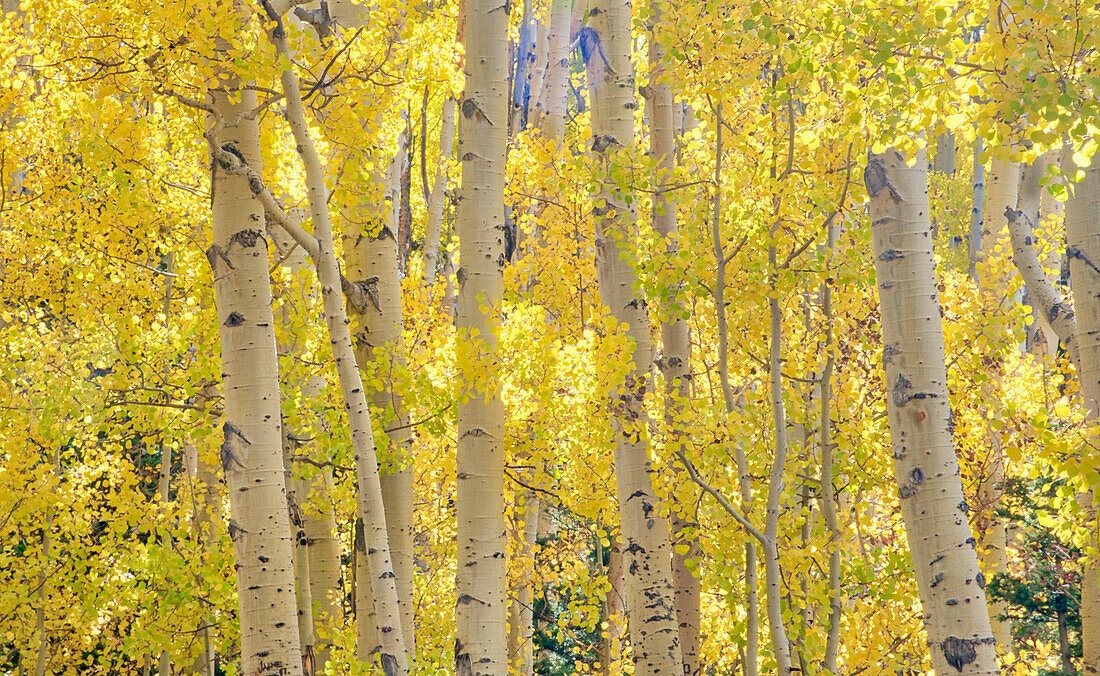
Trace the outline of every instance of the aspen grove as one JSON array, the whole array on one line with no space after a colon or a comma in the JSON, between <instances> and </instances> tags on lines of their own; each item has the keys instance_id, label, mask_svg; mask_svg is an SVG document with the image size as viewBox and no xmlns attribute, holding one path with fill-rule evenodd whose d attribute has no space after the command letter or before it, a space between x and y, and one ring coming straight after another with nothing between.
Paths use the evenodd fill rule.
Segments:
<instances>
[{"instance_id":1,"label":"aspen grove","mask_svg":"<svg viewBox=\"0 0 1100 676\"><path fill-rule=\"evenodd\" d=\"M28 676L665 675L1100 675L1100 130L1100 3L1071 0L191 0L184 2L1 0L0 70L0 674Z\"/></svg>"}]
</instances>

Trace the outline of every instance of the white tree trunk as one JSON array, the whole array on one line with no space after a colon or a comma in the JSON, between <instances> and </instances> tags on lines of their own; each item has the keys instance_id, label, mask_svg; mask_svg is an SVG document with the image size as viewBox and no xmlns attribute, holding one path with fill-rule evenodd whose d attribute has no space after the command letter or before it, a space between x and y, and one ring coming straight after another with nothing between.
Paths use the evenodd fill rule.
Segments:
<instances>
[{"instance_id":1,"label":"white tree trunk","mask_svg":"<svg viewBox=\"0 0 1100 676\"><path fill-rule=\"evenodd\" d=\"M240 610L242 675L302 674L292 558L292 546L283 465L278 367L263 208L254 196L247 177L230 174L226 165L214 157L212 181L213 243L207 253L213 268L221 344L224 402L223 441L220 460L225 471L232 517L228 528L234 544ZM237 126L225 128L211 141L214 148L241 156L251 167L260 167L259 129L256 120L242 119ZM257 106L255 91L244 90L235 104L226 93L212 92L214 112L221 121L232 120Z\"/></svg>"},{"instance_id":2,"label":"white tree trunk","mask_svg":"<svg viewBox=\"0 0 1100 676\"><path fill-rule=\"evenodd\" d=\"M400 606L391 559L383 501L369 409L353 348L342 288L342 277L334 251L333 234L324 169L309 132L297 76L292 67L283 23L265 0L269 18L274 24L270 32L271 39L286 65L280 76L287 109L286 117L305 168L310 215L313 223L318 255L315 261L320 283L326 324L345 404L355 455L358 495L358 512L363 524L364 544L369 561L370 581L373 591L379 646L357 646L358 658L365 659L377 653L383 671L389 676L408 674L408 661L402 627Z\"/></svg>"},{"instance_id":3,"label":"white tree trunk","mask_svg":"<svg viewBox=\"0 0 1100 676\"><path fill-rule=\"evenodd\" d=\"M933 254L927 183L927 163L922 150L910 167L899 152L889 148L884 154L871 154L865 170L883 331L885 383L894 462L903 517L924 614L933 667L940 674L999 674L984 590L985 580L980 568L966 517L967 510L952 440L942 328Z\"/></svg>"},{"instance_id":4,"label":"white tree trunk","mask_svg":"<svg viewBox=\"0 0 1100 676\"><path fill-rule=\"evenodd\" d=\"M601 299L633 341L632 368L619 392L614 395L613 424L616 442L615 463L626 581L627 612L635 671L640 676L683 673L672 583L668 520L662 516L660 502L653 486L644 398L652 359L646 303L637 290L633 242L637 230L634 207L612 178L619 154L634 146L634 79L631 61L631 7L628 0L593 0L589 25L578 33L579 46L584 57L592 103L592 150L601 163L602 186L595 203L597 270Z\"/></svg>"},{"instance_id":5,"label":"white tree trunk","mask_svg":"<svg viewBox=\"0 0 1100 676\"><path fill-rule=\"evenodd\" d=\"M439 261L440 242L448 181L448 170L453 154L456 101L448 95L443 104L439 142L439 155L433 187L430 193L424 243L422 279L425 285L431 285L435 283Z\"/></svg>"},{"instance_id":6,"label":"white tree trunk","mask_svg":"<svg viewBox=\"0 0 1100 676\"><path fill-rule=\"evenodd\" d=\"M504 483L504 411L496 355L503 301L504 236L504 171L508 117L507 82L508 61L507 17L498 0L466 0L466 82L459 133L462 179L456 226L460 247L457 311L457 349L459 365L458 396L457 494L456 503L458 553L455 661L458 676L503 676L508 673Z\"/></svg>"},{"instance_id":7,"label":"white tree trunk","mask_svg":"<svg viewBox=\"0 0 1100 676\"><path fill-rule=\"evenodd\" d=\"M402 133L386 180L385 191L387 208L380 218L367 216L365 229L362 223L355 223L352 231L345 233L345 250L348 261L348 277L367 290L369 301L362 312L357 312L356 357L359 363L379 362L381 385L370 390L372 404L384 420L390 420L389 449L380 462L381 484L391 556L401 608L401 618L406 650L411 657L415 653L413 535L413 505L415 493L412 459L412 433L400 394L394 387L394 374L405 370L406 356L402 335L403 321L399 260L398 227L400 200L400 181L407 154ZM373 592L360 587L360 595Z\"/></svg>"},{"instance_id":8,"label":"white tree trunk","mask_svg":"<svg viewBox=\"0 0 1100 676\"><path fill-rule=\"evenodd\" d=\"M1100 163L1094 157L1092 165L1085 170L1084 180L1072 186L1073 192L1065 207L1067 246L1077 328L1079 360L1078 373L1088 421L1094 422L1100 409L1100 299L1100 196ZM1100 566L1093 557L1085 567L1082 577L1081 606L1081 637L1084 648L1083 671L1086 675L1100 673ZM1076 170L1067 153L1062 168ZM1095 520L1095 494L1087 498ZM1097 536L1094 531L1091 546L1096 547Z\"/></svg>"},{"instance_id":9,"label":"white tree trunk","mask_svg":"<svg viewBox=\"0 0 1100 676\"><path fill-rule=\"evenodd\" d=\"M666 193L673 181L672 173L676 164L676 152L673 91L664 77L664 49L655 33L662 20L660 3L651 0L648 47L650 72L646 95L650 132L649 156L656 164L655 192L652 204L652 223L654 230L664 238L668 260L674 265L679 249L679 232L676 206ZM691 372L690 360L691 354L687 317L689 310L681 297L685 280L667 280L676 286L662 312L661 332L662 356L658 363L665 380L666 457L675 457L685 446L687 410ZM673 509L671 525L673 536L672 570L681 655L686 676L696 676L701 670L699 652L701 583L688 566L688 560L700 561L701 551L695 532L697 528L683 504ZM676 549L676 545L688 548L682 553Z\"/></svg>"}]
</instances>

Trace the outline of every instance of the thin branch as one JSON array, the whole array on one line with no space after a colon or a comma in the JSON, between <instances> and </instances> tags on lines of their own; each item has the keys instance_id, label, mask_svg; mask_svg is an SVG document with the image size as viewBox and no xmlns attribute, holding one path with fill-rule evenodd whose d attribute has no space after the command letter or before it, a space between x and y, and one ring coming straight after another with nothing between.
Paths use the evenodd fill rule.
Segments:
<instances>
[{"instance_id":1,"label":"thin branch","mask_svg":"<svg viewBox=\"0 0 1100 676\"><path fill-rule=\"evenodd\" d=\"M751 523L745 515L733 505L719 492L707 483L700 475L694 466L686 457L683 451L677 451L677 456L687 471L690 477L702 490L710 495L748 532L765 546L771 545L771 540Z\"/></svg>"}]
</instances>

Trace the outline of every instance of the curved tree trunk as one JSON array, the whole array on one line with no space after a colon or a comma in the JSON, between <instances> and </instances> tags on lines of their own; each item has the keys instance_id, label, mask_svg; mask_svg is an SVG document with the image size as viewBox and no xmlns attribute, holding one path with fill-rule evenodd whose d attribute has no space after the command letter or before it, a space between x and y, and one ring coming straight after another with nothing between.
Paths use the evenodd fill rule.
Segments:
<instances>
[{"instance_id":1,"label":"curved tree trunk","mask_svg":"<svg viewBox=\"0 0 1100 676\"><path fill-rule=\"evenodd\" d=\"M458 551L455 661L458 676L503 676L508 673L504 485L504 410L496 356L503 301L504 236L504 170L508 117L507 82L507 15L497 0L466 0L466 85L459 131L462 180L456 226L460 247L457 316L458 393L457 495L456 506Z\"/></svg>"},{"instance_id":2,"label":"curved tree trunk","mask_svg":"<svg viewBox=\"0 0 1100 676\"><path fill-rule=\"evenodd\" d=\"M358 515L362 520L365 555L369 560L370 580L378 630L378 646L360 645L356 649L360 660L377 655L386 676L408 674L408 659L402 630L401 609L391 559L381 487L369 408L354 352L342 288L342 277L334 251L331 215L328 210L328 193L325 183L325 172L309 132L297 76L292 67L282 18L274 14L270 4L265 0L265 8L273 25L270 37L285 65L280 77L287 108L286 117L305 169L311 218L317 245L316 267L320 283L325 319L347 414L355 456L358 496ZM262 183L253 189L264 190Z\"/></svg>"},{"instance_id":3,"label":"curved tree trunk","mask_svg":"<svg viewBox=\"0 0 1100 676\"><path fill-rule=\"evenodd\" d=\"M999 674L994 643L984 591L985 579L980 570L966 516L967 511L952 440L942 328L932 246L927 183L927 163L922 150L911 168L899 152L889 148L884 154L870 154L864 177L870 201L870 215L882 321L887 401L894 463L903 517L924 614L933 666L938 674Z\"/></svg>"},{"instance_id":4,"label":"curved tree trunk","mask_svg":"<svg viewBox=\"0 0 1100 676\"><path fill-rule=\"evenodd\" d=\"M648 433L644 399L652 359L646 303L637 290L633 240L636 235L636 212L613 178L619 154L634 144L634 80L631 62L631 6L628 0L593 0L589 26L580 30L577 38L585 61L592 102L592 152L599 158L603 180L593 211L596 223L596 261L601 299L633 342L632 369L614 399L613 422L616 442L615 462L626 580L628 626L637 676L683 673L672 580L668 521L663 517L651 476Z\"/></svg>"},{"instance_id":5,"label":"curved tree trunk","mask_svg":"<svg viewBox=\"0 0 1100 676\"><path fill-rule=\"evenodd\" d=\"M715 108L715 122L716 136L714 181L715 191L711 233L716 269L714 296L718 341L718 373L723 396L725 414L731 417L737 408L729 373L729 336L725 297L727 260L721 233L722 214L723 154L723 122L720 105ZM746 643L743 664L744 676L758 676L759 636L759 604L757 588L758 575L757 564L757 544L750 536L745 543L745 557L744 580L746 615ZM747 515L751 509L752 488L743 444L737 443L735 459L739 479L738 483L742 510Z\"/></svg>"}]
</instances>

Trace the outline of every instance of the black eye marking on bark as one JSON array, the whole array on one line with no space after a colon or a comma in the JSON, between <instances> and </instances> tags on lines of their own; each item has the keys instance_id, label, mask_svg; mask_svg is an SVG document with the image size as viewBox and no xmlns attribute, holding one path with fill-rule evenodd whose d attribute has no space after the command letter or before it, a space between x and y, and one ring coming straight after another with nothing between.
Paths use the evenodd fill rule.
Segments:
<instances>
[{"instance_id":1,"label":"black eye marking on bark","mask_svg":"<svg viewBox=\"0 0 1100 676\"><path fill-rule=\"evenodd\" d=\"M472 98L466 98L463 102L461 109L463 116L467 119L475 119L485 122L491 126L495 125L487 116L476 101Z\"/></svg>"},{"instance_id":2,"label":"black eye marking on bark","mask_svg":"<svg viewBox=\"0 0 1100 676\"><path fill-rule=\"evenodd\" d=\"M241 325L245 322L245 318L238 312L234 311L229 314L224 323L224 325L231 327L236 327Z\"/></svg>"},{"instance_id":3,"label":"black eye marking on bark","mask_svg":"<svg viewBox=\"0 0 1100 676\"><path fill-rule=\"evenodd\" d=\"M944 640L940 645L947 663L961 673L964 666L976 660L977 656L975 644L973 640L960 638L952 636Z\"/></svg>"},{"instance_id":4,"label":"black eye marking on bark","mask_svg":"<svg viewBox=\"0 0 1100 676\"><path fill-rule=\"evenodd\" d=\"M870 155L866 166L864 170L864 181L868 194L872 199L876 198L885 190L889 190L890 195L896 203L900 203L902 198L894 185L890 182L881 158Z\"/></svg>"},{"instance_id":5,"label":"black eye marking on bark","mask_svg":"<svg viewBox=\"0 0 1100 676\"><path fill-rule=\"evenodd\" d=\"M235 464L244 470L245 466L241 460L234 452L232 446L232 439L236 436L244 445L250 445L249 441L237 427L230 422L226 421L223 425L223 442L220 448L220 458L224 472L228 473L234 464Z\"/></svg>"}]
</instances>

